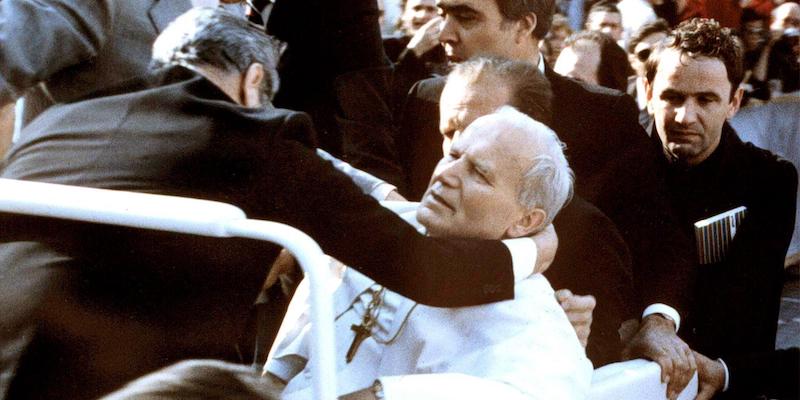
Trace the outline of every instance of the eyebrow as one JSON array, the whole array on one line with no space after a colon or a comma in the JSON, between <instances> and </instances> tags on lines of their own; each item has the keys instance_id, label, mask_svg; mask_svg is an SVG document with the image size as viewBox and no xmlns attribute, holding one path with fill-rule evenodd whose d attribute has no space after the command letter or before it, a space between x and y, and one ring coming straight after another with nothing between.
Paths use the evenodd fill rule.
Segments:
<instances>
[{"instance_id":1,"label":"eyebrow","mask_svg":"<svg viewBox=\"0 0 800 400\"><path fill-rule=\"evenodd\" d=\"M477 171L488 178L492 176L491 171L492 173L492 164L484 161L475 159L469 156L468 161L474 166Z\"/></svg>"},{"instance_id":2,"label":"eyebrow","mask_svg":"<svg viewBox=\"0 0 800 400\"><path fill-rule=\"evenodd\" d=\"M715 99L721 99L720 95L714 92L709 91L699 92L684 92L673 89L664 89L662 94L674 95L678 95L686 97L698 97L705 96L712 97Z\"/></svg>"},{"instance_id":3,"label":"eyebrow","mask_svg":"<svg viewBox=\"0 0 800 400\"><path fill-rule=\"evenodd\" d=\"M478 14L479 12L475 9L465 4L455 3L457 4L438 4L437 7L446 13L471 13Z\"/></svg>"}]
</instances>

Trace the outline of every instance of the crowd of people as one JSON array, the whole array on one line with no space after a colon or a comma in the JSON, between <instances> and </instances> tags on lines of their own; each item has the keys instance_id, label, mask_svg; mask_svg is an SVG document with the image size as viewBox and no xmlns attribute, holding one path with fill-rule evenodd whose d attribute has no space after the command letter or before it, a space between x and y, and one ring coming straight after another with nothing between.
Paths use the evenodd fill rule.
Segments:
<instances>
[{"instance_id":1,"label":"crowd of people","mask_svg":"<svg viewBox=\"0 0 800 400\"><path fill-rule=\"evenodd\" d=\"M703 1L404 0L393 36L382 13L388 2L368 0L92 0L2 0L0 12L0 177L193 197L235 204L251 218L279 221L306 231L334 259L339 283L334 294L338 395L345 399L442 398L585 399L595 367L640 357L658 363L668 399L676 399L696 372L700 399L799 398L800 348L774 349L785 266L800 262L797 229L797 148L756 148L736 122L736 113L788 102L793 129L773 133L800 142L800 3L771 0L719 2ZM255 398L312 398L308 317L284 312L305 302L296 266L284 251L258 241L216 239L0 213L0 399Z\"/></svg>"}]
</instances>

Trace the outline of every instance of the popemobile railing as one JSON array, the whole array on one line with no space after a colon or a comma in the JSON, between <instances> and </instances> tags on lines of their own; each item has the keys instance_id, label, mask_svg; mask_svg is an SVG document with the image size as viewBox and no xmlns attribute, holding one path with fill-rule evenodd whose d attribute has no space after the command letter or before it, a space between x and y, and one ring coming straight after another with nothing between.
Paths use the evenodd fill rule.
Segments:
<instances>
[{"instance_id":1,"label":"popemobile railing","mask_svg":"<svg viewBox=\"0 0 800 400\"><path fill-rule=\"evenodd\" d=\"M282 224L260 220L248 219L242 210L232 205L213 201L162 195L91 188L0 178L0 212L46 217L222 238L238 237L273 242L285 248L294 255L309 281L312 325L312 365L314 400L336 400L336 386L333 303L330 297L331 274L327 258L313 239L295 228ZM589 400L666 400L666 385L660 382L660 369L656 363L643 360L633 360L608 365L594 371ZM693 399L698 392L697 375L679 397L680 400Z\"/></svg>"},{"instance_id":2,"label":"popemobile railing","mask_svg":"<svg viewBox=\"0 0 800 400\"><path fill-rule=\"evenodd\" d=\"M328 287L331 282L327 259L315 241L302 232L287 225L266 221L247 219L242 210L229 204L197 199L151 194L80 187L18 180L0 179L0 212L38 216L172 232L222 238L238 237L272 242L282 246L292 253L303 269L311 287L311 305L313 338L311 367L314 377L314 399L336 400L336 377L334 363L333 308Z\"/></svg>"}]
</instances>

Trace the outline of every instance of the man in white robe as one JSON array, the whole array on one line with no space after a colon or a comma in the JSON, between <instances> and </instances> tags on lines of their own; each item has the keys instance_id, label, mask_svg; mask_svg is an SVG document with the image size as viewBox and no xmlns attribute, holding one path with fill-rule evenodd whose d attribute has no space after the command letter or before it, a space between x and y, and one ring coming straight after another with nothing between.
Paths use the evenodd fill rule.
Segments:
<instances>
[{"instance_id":1,"label":"man in white robe","mask_svg":"<svg viewBox=\"0 0 800 400\"><path fill-rule=\"evenodd\" d=\"M488 305L450 309L423 306L385 289L352 269L345 269L342 282L335 294L338 394L350 399L435 398L485 398L489 395L505 399L579 399L586 395L591 380L592 366L547 281L540 273L515 283L515 299ZM435 171L429 188L421 203L394 202L386 205L430 235L437 236L507 239L529 236L546 227L572 194L572 176L557 138L552 130L509 107L477 119L456 137ZM309 325L300 321L278 345L264 369L277 378L287 381L284 398L309 398L311 394L311 376L308 363L309 349ZM361 343L357 332L365 330Z\"/></svg>"}]
</instances>

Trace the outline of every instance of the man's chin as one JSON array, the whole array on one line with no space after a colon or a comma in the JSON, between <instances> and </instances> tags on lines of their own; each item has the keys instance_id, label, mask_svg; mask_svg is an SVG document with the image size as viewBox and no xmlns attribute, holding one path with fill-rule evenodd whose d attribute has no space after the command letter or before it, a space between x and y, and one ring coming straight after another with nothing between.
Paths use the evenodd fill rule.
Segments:
<instances>
[{"instance_id":1,"label":"man's chin","mask_svg":"<svg viewBox=\"0 0 800 400\"><path fill-rule=\"evenodd\" d=\"M425 228L429 236L439 236L436 234L440 233L438 227L442 225L441 219L436 212L428 207L423 203L419 205L417 210L416 217L417 221Z\"/></svg>"}]
</instances>

